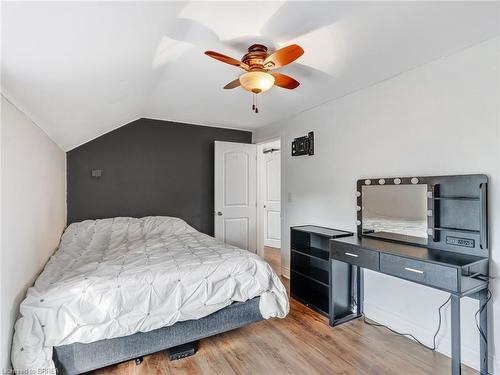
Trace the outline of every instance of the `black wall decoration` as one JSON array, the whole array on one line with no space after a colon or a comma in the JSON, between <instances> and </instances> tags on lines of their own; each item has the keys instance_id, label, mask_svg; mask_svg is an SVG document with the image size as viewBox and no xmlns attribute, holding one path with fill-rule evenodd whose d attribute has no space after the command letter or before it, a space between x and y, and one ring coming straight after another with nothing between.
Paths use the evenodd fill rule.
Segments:
<instances>
[{"instance_id":1,"label":"black wall decoration","mask_svg":"<svg viewBox=\"0 0 500 375\"><path fill-rule=\"evenodd\" d=\"M307 155L311 156L314 155L314 132L309 132L306 136L295 138L292 144L292 156L296 156Z\"/></svg>"},{"instance_id":2,"label":"black wall decoration","mask_svg":"<svg viewBox=\"0 0 500 375\"><path fill-rule=\"evenodd\" d=\"M67 152L67 194L68 224L83 220L124 216L141 217L151 215L175 216L182 218L199 231L213 235L214 183L213 176L214 140L247 143L251 143L252 136L251 132L147 119L139 119L76 148Z\"/></svg>"}]
</instances>

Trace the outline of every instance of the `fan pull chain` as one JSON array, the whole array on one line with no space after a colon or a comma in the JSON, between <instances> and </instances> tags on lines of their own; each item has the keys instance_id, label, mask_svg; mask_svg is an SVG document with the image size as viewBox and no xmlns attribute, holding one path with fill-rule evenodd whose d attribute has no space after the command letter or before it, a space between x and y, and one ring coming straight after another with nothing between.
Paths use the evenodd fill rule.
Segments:
<instances>
[{"instance_id":1,"label":"fan pull chain","mask_svg":"<svg viewBox=\"0 0 500 375\"><path fill-rule=\"evenodd\" d=\"M252 94L253 103L252 106L252 111L255 113L259 113L257 103L257 94Z\"/></svg>"}]
</instances>

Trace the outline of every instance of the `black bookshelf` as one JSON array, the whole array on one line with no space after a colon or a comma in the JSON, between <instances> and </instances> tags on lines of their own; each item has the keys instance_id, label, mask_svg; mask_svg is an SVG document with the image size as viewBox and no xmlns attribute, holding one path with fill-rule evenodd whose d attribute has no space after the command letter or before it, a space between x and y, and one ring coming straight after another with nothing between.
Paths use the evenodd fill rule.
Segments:
<instances>
[{"instance_id":1,"label":"black bookshelf","mask_svg":"<svg viewBox=\"0 0 500 375\"><path fill-rule=\"evenodd\" d=\"M295 299L316 311L327 316L329 315L330 297L329 239L351 236L354 233L311 225L298 226L291 227L291 265L290 280L291 296Z\"/></svg>"}]
</instances>

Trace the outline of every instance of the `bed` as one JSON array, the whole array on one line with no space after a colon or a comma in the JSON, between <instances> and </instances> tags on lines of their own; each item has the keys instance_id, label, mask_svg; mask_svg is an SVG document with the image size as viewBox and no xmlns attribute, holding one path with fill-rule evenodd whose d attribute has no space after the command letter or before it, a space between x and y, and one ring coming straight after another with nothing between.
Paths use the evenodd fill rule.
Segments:
<instances>
[{"instance_id":1,"label":"bed","mask_svg":"<svg viewBox=\"0 0 500 375\"><path fill-rule=\"evenodd\" d=\"M289 309L288 300L284 286L268 264L255 254L221 242L197 231L178 218L165 217L121 218L90 220L71 224L63 234L60 244L20 306L20 317L16 323L11 357L14 368L18 370L33 369L47 371L57 368L63 373L75 374L130 359L235 328L264 318L285 317Z\"/></svg>"}]
</instances>

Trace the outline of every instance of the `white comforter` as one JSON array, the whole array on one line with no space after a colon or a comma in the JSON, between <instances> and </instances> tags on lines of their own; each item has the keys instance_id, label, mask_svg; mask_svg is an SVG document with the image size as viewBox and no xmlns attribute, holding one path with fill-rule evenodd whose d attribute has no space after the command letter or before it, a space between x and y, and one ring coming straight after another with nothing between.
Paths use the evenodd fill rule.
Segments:
<instances>
[{"instance_id":1,"label":"white comforter","mask_svg":"<svg viewBox=\"0 0 500 375\"><path fill-rule=\"evenodd\" d=\"M182 220L169 217L147 217L139 219L122 217L112 219L92 220L71 224L63 234L59 248L51 258L20 306L21 316L16 323L11 358L15 369L53 369L52 347L77 342L85 343L152 330L182 321L204 317L236 301L244 301L260 295L260 311L264 318L285 317L289 310L288 300L284 286L268 264L254 254L220 242L209 236L196 231Z\"/></svg>"}]
</instances>

